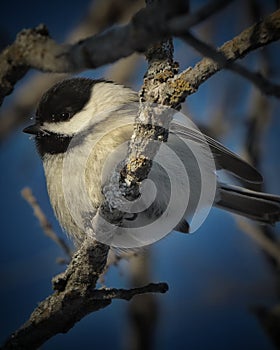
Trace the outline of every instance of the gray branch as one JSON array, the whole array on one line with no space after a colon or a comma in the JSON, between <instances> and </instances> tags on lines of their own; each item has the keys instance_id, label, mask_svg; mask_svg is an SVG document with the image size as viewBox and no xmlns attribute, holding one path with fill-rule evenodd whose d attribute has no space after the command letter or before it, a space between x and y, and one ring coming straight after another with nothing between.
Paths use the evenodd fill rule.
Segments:
<instances>
[{"instance_id":1,"label":"gray branch","mask_svg":"<svg viewBox=\"0 0 280 350\"><path fill-rule=\"evenodd\" d=\"M172 39L168 39L151 46L145 53L149 66L145 76L144 83L139 94L140 98L139 110L134 125L134 131L129 145L128 154L125 165L121 172L122 190L122 194L125 198L132 199L136 199L139 195L139 186L143 180L147 178L152 165L152 161L158 150L161 143L167 141L169 125L173 116L172 110L168 104L164 105L162 103L155 105L158 100L163 98L155 92L160 91L161 85L166 82L176 74L178 70L178 64L173 61L173 44ZM104 201L99 210L99 214L111 223L122 222L125 213L116 209L112 210L112 206L108 201ZM183 8L181 8L184 12L188 12L188 2L185 2ZM147 3L147 10L153 9L153 4ZM162 5L166 1L162 0L157 2ZM111 186L106 187L111 192Z\"/></svg>"},{"instance_id":2,"label":"gray branch","mask_svg":"<svg viewBox=\"0 0 280 350\"><path fill-rule=\"evenodd\" d=\"M186 33L180 37L187 43L193 47L204 56L211 58L219 65L220 69L223 68L230 70L249 80L265 94L274 96L280 98L280 85L272 83L267 79L259 72L253 72L238 63L229 61L223 53L217 50L211 46L202 41L190 33Z\"/></svg>"},{"instance_id":3,"label":"gray branch","mask_svg":"<svg viewBox=\"0 0 280 350\"><path fill-rule=\"evenodd\" d=\"M65 333L70 329L80 320L89 313L99 310L111 304L113 299L120 299L129 300L136 295L147 293L165 293L168 289L167 283L149 284L146 286L128 290L122 289L96 289L96 283L106 264L107 256L109 247L90 239L86 239L79 250L74 256L69 266L65 272L55 278L53 282L55 292L38 305L31 315L29 319L20 329L10 336L3 348L3 349L36 349L50 338L59 333Z\"/></svg>"},{"instance_id":4,"label":"gray branch","mask_svg":"<svg viewBox=\"0 0 280 350\"><path fill-rule=\"evenodd\" d=\"M236 37L222 45L218 50L218 51L224 55L228 62L233 62L245 56L254 50L278 40L280 37L280 10L277 10L263 19L263 20L244 30ZM183 101L184 101L187 96L196 92L200 85L202 84L216 73L224 67L222 65L211 59L206 57L197 63L193 68L189 68L168 81L166 85L161 88L165 90L165 96L172 101L174 106Z\"/></svg>"},{"instance_id":5,"label":"gray branch","mask_svg":"<svg viewBox=\"0 0 280 350\"><path fill-rule=\"evenodd\" d=\"M173 34L172 29L174 25L174 21L177 17L179 21L174 31L179 32L178 25L181 29L180 32L183 32L206 18L204 11L190 15L182 16L182 7L184 2L180 0L173 0L172 3L166 1L162 4L147 7L141 10L133 16L131 20L127 25L111 28L104 32L93 36L72 45L59 45L50 37L47 28L41 25L34 29L26 29L19 33L14 43L3 51L0 55L0 105L5 96L11 93L16 82L22 78L31 67L46 72L67 73L80 71L84 69L95 68L128 56L135 52L143 52L151 45L159 41L167 38ZM219 0L216 10L220 9L221 0ZM230 1L221 1L225 4ZM213 10L209 14L213 14ZM170 29L168 24L170 21Z\"/></svg>"},{"instance_id":6,"label":"gray branch","mask_svg":"<svg viewBox=\"0 0 280 350\"><path fill-rule=\"evenodd\" d=\"M172 35L180 36L193 26L206 18L206 11L202 9L191 15L181 15L181 3L172 1L172 12L168 6L159 8L154 6L140 10L127 25L116 27L72 45L59 45L49 37L46 27L40 26L34 29L25 30L20 33L14 43L3 51L0 55L0 104L6 95L11 93L16 82L23 77L30 68L35 68L43 71L56 72L75 72L89 68L95 68L128 56L134 52L142 52L152 44L167 38ZM222 46L221 50L227 59L232 61L245 56L249 52L279 39L280 35L280 11L279 9L262 21L244 31L236 38ZM184 89L180 96L181 101L190 93L196 90L200 84L223 67L215 62L210 64L204 58L195 70L189 71L179 77L181 85L187 78L188 87L186 83L179 87ZM211 5L211 14L221 8L221 4L225 5L230 1L218 1L216 6Z\"/></svg>"}]
</instances>

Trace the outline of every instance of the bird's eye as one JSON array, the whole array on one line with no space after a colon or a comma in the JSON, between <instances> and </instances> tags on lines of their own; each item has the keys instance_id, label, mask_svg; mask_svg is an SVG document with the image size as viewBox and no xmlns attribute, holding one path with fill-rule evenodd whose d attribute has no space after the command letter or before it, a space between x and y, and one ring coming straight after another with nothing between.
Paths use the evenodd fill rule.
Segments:
<instances>
[{"instance_id":1,"label":"bird's eye","mask_svg":"<svg viewBox=\"0 0 280 350\"><path fill-rule=\"evenodd\" d=\"M61 112L63 113L52 114L51 118L53 122L61 121L65 121L69 120L72 116L73 115L69 112Z\"/></svg>"},{"instance_id":2,"label":"bird's eye","mask_svg":"<svg viewBox=\"0 0 280 350\"><path fill-rule=\"evenodd\" d=\"M71 113L69 112L63 112L65 113L61 113L61 116L60 114L61 119L66 120L70 118L71 117Z\"/></svg>"}]
</instances>

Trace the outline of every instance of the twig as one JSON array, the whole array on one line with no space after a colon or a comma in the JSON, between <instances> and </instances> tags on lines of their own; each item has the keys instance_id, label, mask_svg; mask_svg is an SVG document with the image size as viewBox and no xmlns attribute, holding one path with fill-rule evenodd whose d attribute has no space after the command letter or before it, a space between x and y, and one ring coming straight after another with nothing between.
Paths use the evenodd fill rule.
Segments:
<instances>
[{"instance_id":1,"label":"twig","mask_svg":"<svg viewBox=\"0 0 280 350\"><path fill-rule=\"evenodd\" d=\"M147 178L152 164L152 160L160 146L160 142L153 141L166 141L168 134L168 127L172 117L171 113L164 115L165 107L159 106L155 109L151 104L157 102L155 92L162 82L166 81L177 72L177 64L173 62L173 46L172 41L168 39L167 41L158 43L145 52L149 62L149 66L143 86L140 93L140 104L139 111L134 124L134 131L129 144L127 157L125 161L125 165L121 171L121 186L115 186L112 178L109 182L110 186L103 187L102 191L106 200L101 204L95 217L96 227L100 224L102 225L102 218L106 218L106 222L112 224L116 223L121 224L126 213L116 208L112 209L110 201L111 193L114 193L114 201L118 192L121 197L129 198L129 200L135 200L139 195L139 186L143 180ZM118 226L111 225L110 239L114 238L113 226L116 231ZM147 5L146 11L154 11L155 7ZM160 8L163 8L161 1L156 2ZM172 11L179 9L175 5ZM181 1L176 0L181 6ZM160 74L162 79L157 79Z\"/></svg>"},{"instance_id":2,"label":"twig","mask_svg":"<svg viewBox=\"0 0 280 350\"><path fill-rule=\"evenodd\" d=\"M224 68L233 71L243 77L247 79L257 86L264 94L280 97L280 85L274 84L268 80L258 72L251 72L250 70L235 62L232 62L226 58L224 54L199 39L190 33L186 33L180 37L187 43L198 51L204 56L208 57L214 60L219 65L220 69Z\"/></svg>"},{"instance_id":3,"label":"twig","mask_svg":"<svg viewBox=\"0 0 280 350\"><path fill-rule=\"evenodd\" d=\"M34 214L38 220L46 236L53 240L65 253L71 261L72 253L72 252L70 248L61 237L59 237L53 229L52 226L46 217L39 205L30 188L26 187L26 188L22 189L21 194L23 198L27 201L32 208L34 212Z\"/></svg>"},{"instance_id":4,"label":"twig","mask_svg":"<svg viewBox=\"0 0 280 350\"><path fill-rule=\"evenodd\" d=\"M166 293L168 290L168 285L165 283L149 283L149 284L143 287L134 288L128 289L118 289L114 288L95 290L92 294L93 299L98 300L104 300L119 299L130 300L136 295L151 293Z\"/></svg>"}]
</instances>

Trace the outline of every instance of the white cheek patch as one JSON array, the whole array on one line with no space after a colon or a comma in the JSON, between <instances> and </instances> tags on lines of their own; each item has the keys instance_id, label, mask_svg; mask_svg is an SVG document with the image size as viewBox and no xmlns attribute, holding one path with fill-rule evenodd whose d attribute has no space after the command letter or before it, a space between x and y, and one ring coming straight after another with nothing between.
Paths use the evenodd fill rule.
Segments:
<instances>
[{"instance_id":1,"label":"white cheek patch","mask_svg":"<svg viewBox=\"0 0 280 350\"><path fill-rule=\"evenodd\" d=\"M86 109L74 115L71 119L67 121L57 122L44 122L41 128L47 132L50 132L58 134L68 135L70 136L86 128L92 119L93 115L92 111L90 110L86 110Z\"/></svg>"}]
</instances>

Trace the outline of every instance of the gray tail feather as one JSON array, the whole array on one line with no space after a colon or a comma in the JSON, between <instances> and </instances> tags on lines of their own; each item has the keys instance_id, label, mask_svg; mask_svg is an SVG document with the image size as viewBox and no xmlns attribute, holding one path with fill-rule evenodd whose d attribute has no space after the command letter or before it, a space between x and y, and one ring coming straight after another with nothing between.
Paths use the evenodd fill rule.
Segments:
<instances>
[{"instance_id":1,"label":"gray tail feather","mask_svg":"<svg viewBox=\"0 0 280 350\"><path fill-rule=\"evenodd\" d=\"M237 186L228 185L224 184L220 184L218 190L218 195L216 199L215 206L219 207L232 212L263 223L273 224L278 221L280 221L280 196L273 195L264 193L242 188Z\"/></svg>"}]
</instances>

